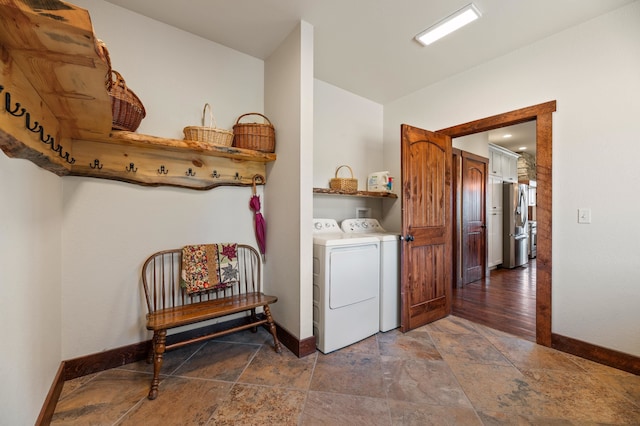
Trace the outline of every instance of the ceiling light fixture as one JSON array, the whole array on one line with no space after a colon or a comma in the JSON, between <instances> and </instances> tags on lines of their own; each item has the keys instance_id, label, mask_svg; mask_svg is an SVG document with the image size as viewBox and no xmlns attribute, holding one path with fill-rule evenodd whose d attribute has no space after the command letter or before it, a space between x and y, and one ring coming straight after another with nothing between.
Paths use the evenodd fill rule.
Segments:
<instances>
[{"instance_id":1,"label":"ceiling light fixture","mask_svg":"<svg viewBox=\"0 0 640 426\"><path fill-rule=\"evenodd\" d=\"M523 147L519 147L520 152L521 151L524 151L528 148L525 146L521 146Z\"/></svg>"},{"instance_id":2,"label":"ceiling light fixture","mask_svg":"<svg viewBox=\"0 0 640 426\"><path fill-rule=\"evenodd\" d=\"M512 136L512 134L505 134L504 133L503 138L511 138Z\"/></svg>"},{"instance_id":3,"label":"ceiling light fixture","mask_svg":"<svg viewBox=\"0 0 640 426\"><path fill-rule=\"evenodd\" d=\"M425 46L426 46L479 18L482 14L472 2L461 9L420 33L414 39Z\"/></svg>"}]
</instances>

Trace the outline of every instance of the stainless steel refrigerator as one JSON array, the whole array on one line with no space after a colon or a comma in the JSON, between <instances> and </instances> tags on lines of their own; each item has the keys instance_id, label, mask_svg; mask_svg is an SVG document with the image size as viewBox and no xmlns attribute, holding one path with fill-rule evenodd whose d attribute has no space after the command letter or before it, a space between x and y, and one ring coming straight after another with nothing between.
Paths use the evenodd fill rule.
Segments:
<instances>
[{"instance_id":1,"label":"stainless steel refrigerator","mask_svg":"<svg viewBox=\"0 0 640 426\"><path fill-rule=\"evenodd\" d=\"M516 183L503 182L503 208L504 214L503 243L503 262L502 267L509 268L514 268L526 264L528 260L528 185Z\"/></svg>"}]
</instances>

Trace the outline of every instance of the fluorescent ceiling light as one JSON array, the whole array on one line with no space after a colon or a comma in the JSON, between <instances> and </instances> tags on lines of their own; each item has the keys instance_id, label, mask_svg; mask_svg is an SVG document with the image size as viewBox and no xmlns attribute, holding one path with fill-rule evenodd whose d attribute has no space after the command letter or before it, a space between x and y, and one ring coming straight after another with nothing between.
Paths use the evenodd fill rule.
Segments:
<instances>
[{"instance_id":1,"label":"fluorescent ceiling light","mask_svg":"<svg viewBox=\"0 0 640 426\"><path fill-rule=\"evenodd\" d=\"M512 136L512 134L505 134L504 133L503 138L511 138Z\"/></svg>"},{"instance_id":2,"label":"fluorescent ceiling light","mask_svg":"<svg viewBox=\"0 0 640 426\"><path fill-rule=\"evenodd\" d=\"M471 3L422 32L415 37L418 42L426 46L479 18L482 15L473 3Z\"/></svg>"}]
</instances>

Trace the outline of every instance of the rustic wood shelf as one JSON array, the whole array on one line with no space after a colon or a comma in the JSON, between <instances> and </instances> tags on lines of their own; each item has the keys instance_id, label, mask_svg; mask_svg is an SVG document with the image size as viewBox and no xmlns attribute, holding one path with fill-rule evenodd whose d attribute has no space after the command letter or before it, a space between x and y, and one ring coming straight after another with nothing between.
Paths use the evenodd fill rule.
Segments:
<instances>
[{"instance_id":1,"label":"rustic wood shelf","mask_svg":"<svg viewBox=\"0 0 640 426\"><path fill-rule=\"evenodd\" d=\"M354 192L345 192L345 191L326 188L313 188L313 193L315 194L334 195L356 197L384 198L396 199L398 198L397 194L389 192L358 191Z\"/></svg>"},{"instance_id":2,"label":"rustic wood shelf","mask_svg":"<svg viewBox=\"0 0 640 426\"><path fill-rule=\"evenodd\" d=\"M195 189L208 189L224 185L251 185L255 174L265 176L265 164L275 160L276 155L232 147L222 147L194 141L167 139L123 131L113 131L109 137L91 141L73 140L73 153L75 161L69 174L79 176L97 177L153 186L163 185L176 186Z\"/></svg>"},{"instance_id":3,"label":"rustic wood shelf","mask_svg":"<svg viewBox=\"0 0 640 426\"><path fill-rule=\"evenodd\" d=\"M232 147L220 147L203 143L111 130L111 104L105 85L108 66L98 53L96 40L88 11L61 1L49 4L45 14L36 3L19 0L5 0L0 3L0 25L4 30L0 34L0 93L5 107L0 107L0 148L10 157L25 159L60 176L82 176L109 179L151 186L165 185L196 189L208 189L223 185L252 185L254 174L265 176L267 162L275 161L277 155Z\"/></svg>"}]
</instances>

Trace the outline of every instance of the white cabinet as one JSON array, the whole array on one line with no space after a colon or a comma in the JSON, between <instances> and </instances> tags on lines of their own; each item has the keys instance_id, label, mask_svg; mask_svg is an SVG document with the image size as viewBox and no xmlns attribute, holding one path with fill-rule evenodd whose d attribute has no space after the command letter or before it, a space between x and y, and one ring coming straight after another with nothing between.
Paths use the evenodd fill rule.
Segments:
<instances>
[{"instance_id":1,"label":"white cabinet","mask_svg":"<svg viewBox=\"0 0 640 426\"><path fill-rule=\"evenodd\" d=\"M488 199L487 207L488 205L488 213L495 212L502 212L503 206L503 195L502 184L503 180L499 177L489 175L489 184L487 197Z\"/></svg>"},{"instance_id":2,"label":"white cabinet","mask_svg":"<svg viewBox=\"0 0 640 426\"><path fill-rule=\"evenodd\" d=\"M504 181L513 182L517 182L518 180L517 163L519 155L500 146L489 144L489 151L490 165L489 163L490 174L496 176L501 177Z\"/></svg>"},{"instance_id":3,"label":"white cabinet","mask_svg":"<svg viewBox=\"0 0 640 426\"><path fill-rule=\"evenodd\" d=\"M501 212L490 212L488 216L489 220L488 239L488 267L491 268L503 263L503 213Z\"/></svg>"},{"instance_id":4,"label":"white cabinet","mask_svg":"<svg viewBox=\"0 0 640 426\"><path fill-rule=\"evenodd\" d=\"M504 181L514 182L518 181L517 167L518 155L516 154L512 155L504 153L502 155L502 175Z\"/></svg>"},{"instance_id":5,"label":"white cabinet","mask_svg":"<svg viewBox=\"0 0 640 426\"><path fill-rule=\"evenodd\" d=\"M491 149L491 144L489 150L489 160L490 158L489 166L490 174L496 176L502 177L502 167L503 165L501 152L493 149Z\"/></svg>"},{"instance_id":6,"label":"white cabinet","mask_svg":"<svg viewBox=\"0 0 640 426\"><path fill-rule=\"evenodd\" d=\"M490 268L501 264L503 260L502 246L503 238L503 224L502 220L503 216L503 180L501 177L490 175L487 196L487 221L488 229L487 233L488 253L488 267Z\"/></svg>"}]
</instances>

